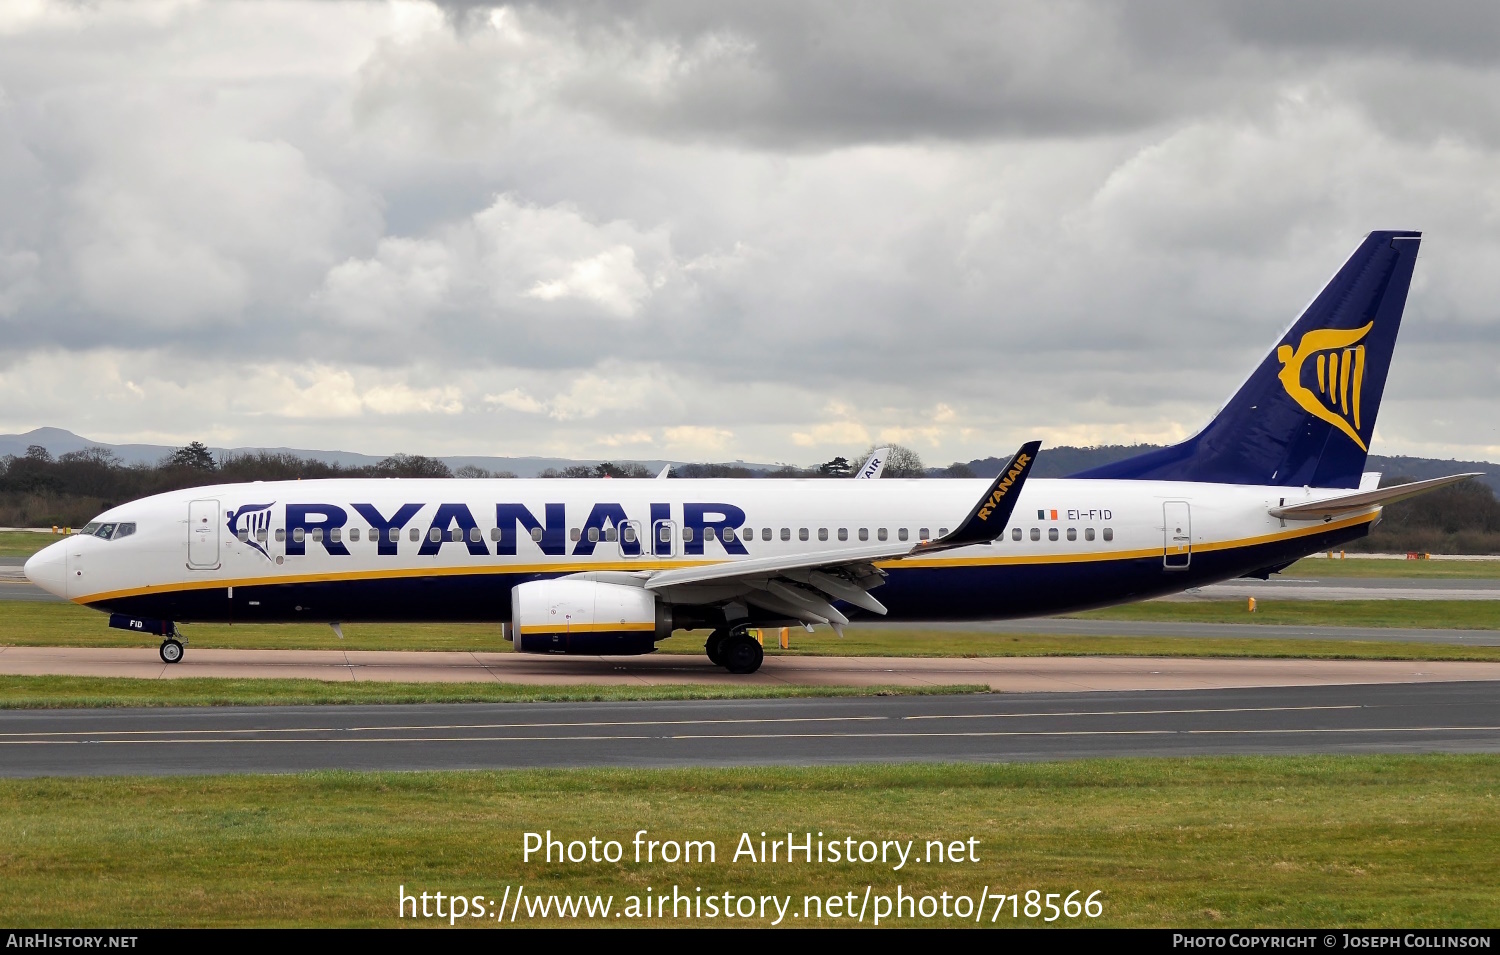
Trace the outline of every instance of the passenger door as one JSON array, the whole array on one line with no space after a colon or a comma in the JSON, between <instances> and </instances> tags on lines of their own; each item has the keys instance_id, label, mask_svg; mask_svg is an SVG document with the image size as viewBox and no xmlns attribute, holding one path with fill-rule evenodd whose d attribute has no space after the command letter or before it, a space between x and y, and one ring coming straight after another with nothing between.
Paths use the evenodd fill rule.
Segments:
<instances>
[{"instance_id":1,"label":"passenger door","mask_svg":"<svg viewBox=\"0 0 1500 955\"><path fill-rule=\"evenodd\" d=\"M188 568L196 570L206 570L217 569L220 565L220 533L219 500L196 500L189 503L188 538Z\"/></svg>"},{"instance_id":2,"label":"passenger door","mask_svg":"<svg viewBox=\"0 0 1500 955\"><path fill-rule=\"evenodd\" d=\"M1189 567L1191 559L1191 517L1189 503L1179 501L1169 501L1163 503L1164 521L1164 544L1163 563L1166 570L1184 570Z\"/></svg>"}]
</instances>

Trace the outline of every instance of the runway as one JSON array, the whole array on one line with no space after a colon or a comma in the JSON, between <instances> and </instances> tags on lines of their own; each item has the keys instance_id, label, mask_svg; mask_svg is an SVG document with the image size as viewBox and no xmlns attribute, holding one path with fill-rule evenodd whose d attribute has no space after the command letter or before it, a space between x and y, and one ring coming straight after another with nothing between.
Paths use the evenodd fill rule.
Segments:
<instances>
[{"instance_id":1,"label":"runway","mask_svg":"<svg viewBox=\"0 0 1500 955\"><path fill-rule=\"evenodd\" d=\"M1094 656L890 657L768 655L760 671L749 676L733 676L698 654L656 654L632 657L559 656L461 651L378 651L192 649L181 664L163 665L154 648L0 647L0 673L15 675L63 675L177 679L200 677L243 679L293 678L343 682L491 682L529 684L804 686L896 686L981 685L1000 692L1162 690L1415 682L1500 681L1500 661L1425 661Z\"/></svg>"},{"instance_id":2,"label":"runway","mask_svg":"<svg viewBox=\"0 0 1500 955\"><path fill-rule=\"evenodd\" d=\"M1333 753L1500 752L1500 682L1157 692L642 703L286 707L0 712L0 776L293 772L313 770L432 770L605 766L633 767L838 764L859 762L1014 761L1099 757Z\"/></svg>"}]
</instances>

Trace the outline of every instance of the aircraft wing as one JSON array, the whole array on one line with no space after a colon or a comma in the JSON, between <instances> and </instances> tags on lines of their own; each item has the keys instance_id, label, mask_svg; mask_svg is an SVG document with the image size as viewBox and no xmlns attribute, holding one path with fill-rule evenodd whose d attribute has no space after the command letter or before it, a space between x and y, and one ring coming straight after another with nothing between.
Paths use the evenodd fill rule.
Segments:
<instances>
[{"instance_id":1,"label":"aircraft wing","mask_svg":"<svg viewBox=\"0 0 1500 955\"><path fill-rule=\"evenodd\" d=\"M1040 441L1026 443L1000 472L958 528L936 540L869 547L849 548L763 558L657 572L647 580L644 587L675 600L721 604L739 601L807 623L828 623L838 630L850 620L832 604L837 599L881 615L887 609L868 592L884 582L884 573L873 565L877 561L894 560L992 541L1003 534L1023 485L1035 461Z\"/></svg>"},{"instance_id":2,"label":"aircraft wing","mask_svg":"<svg viewBox=\"0 0 1500 955\"><path fill-rule=\"evenodd\" d=\"M1347 494L1312 502L1274 507L1268 512L1275 518L1298 520L1327 520L1352 512L1403 500L1478 476L1482 476L1482 472L1472 472Z\"/></svg>"}]
</instances>

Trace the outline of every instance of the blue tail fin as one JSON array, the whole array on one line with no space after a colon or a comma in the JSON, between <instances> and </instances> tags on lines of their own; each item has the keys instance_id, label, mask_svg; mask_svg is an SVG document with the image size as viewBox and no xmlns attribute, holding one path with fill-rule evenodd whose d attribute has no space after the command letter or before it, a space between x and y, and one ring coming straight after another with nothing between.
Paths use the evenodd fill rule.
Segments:
<instances>
[{"instance_id":1,"label":"blue tail fin","mask_svg":"<svg viewBox=\"0 0 1500 955\"><path fill-rule=\"evenodd\" d=\"M1384 231L1371 233L1215 418L1197 435L1180 444L1076 474L1077 478L1135 479L1291 486L1357 487L1364 466L1418 251L1420 232Z\"/></svg>"}]
</instances>

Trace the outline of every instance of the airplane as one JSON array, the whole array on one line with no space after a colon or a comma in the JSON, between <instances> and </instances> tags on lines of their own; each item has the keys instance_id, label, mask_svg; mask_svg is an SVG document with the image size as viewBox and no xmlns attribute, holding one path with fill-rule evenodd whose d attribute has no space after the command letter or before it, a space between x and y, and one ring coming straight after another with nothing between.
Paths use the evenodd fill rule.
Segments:
<instances>
[{"instance_id":1,"label":"airplane","mask_svg":"<svg viewBox=\"0 0 1500 955\"><path fill-rule=\"evenodd\" d=\"M485 621L501 624L517 652L596 655L643 654L678 631L709 630L704 649L711 661L739 675L756 672L764 656L752 628L827 625L838 631L856 619L980 621L1053 614L1140 600L1242 576L1266 577L1304 556L1366 536L1389 504L1473 476L1464 474L1384 488L1363 470L1417 255L1420 232L1371 232L1211 421L1182 443L1059 479L1029 478L1040 443L1026 442L992 480L869 480L857 490L831 480L341 479L218 485L160 494L109 509L73 536L42 549L24 565L27 578L54 594L110 614L110 625L160 639L160 657L169 664L184 658L183 622L316 622Z\"/></svg>"}]
</instances>

